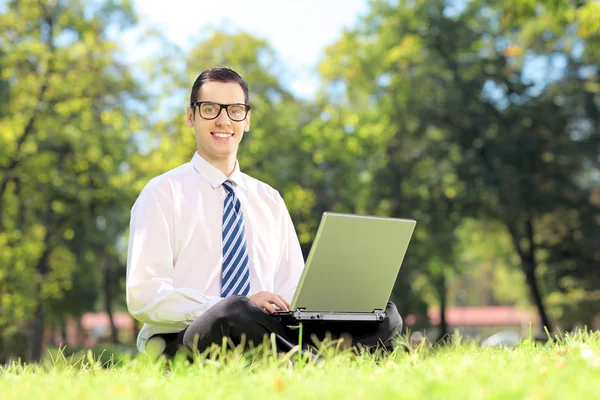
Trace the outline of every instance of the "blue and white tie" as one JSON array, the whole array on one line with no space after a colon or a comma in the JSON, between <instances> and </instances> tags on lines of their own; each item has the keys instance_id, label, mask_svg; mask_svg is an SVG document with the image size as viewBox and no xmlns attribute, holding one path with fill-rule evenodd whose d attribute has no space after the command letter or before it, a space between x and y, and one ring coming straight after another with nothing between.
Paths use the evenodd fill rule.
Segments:
<instances>
[{"instance_id":1,"label":"blue and white tie","mask_svg":"<svg viewBox=\"0 0 600 400\"><path fill-rule=\"evenodd\" d=\"M223 257L221 291L221 297L228 297L234 295L240 295L247 296L250 290L249 260L248 256L241 204L234 191L232 181L227 180L222 184L227 193L224 203L223 221L222 228L222 245Z\"/></svg>"}]
</instances>

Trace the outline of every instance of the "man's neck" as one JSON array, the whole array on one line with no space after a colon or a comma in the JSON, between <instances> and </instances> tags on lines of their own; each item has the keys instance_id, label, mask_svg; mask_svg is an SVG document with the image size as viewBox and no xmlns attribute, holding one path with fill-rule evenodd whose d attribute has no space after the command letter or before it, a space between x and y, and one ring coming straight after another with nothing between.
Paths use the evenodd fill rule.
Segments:
<instances>
[{"instance_id":1,"label":"man's neck","mask_svg":"<svg viewBox=\"0 0 600 400\"><path fill-rule=\"evenodd\" d=\"M199 151L198 150L198 154L214 167L221 171L226 177L230 177L233 172L235 168L236 162L236 158L234 157L212 158L208 157L204 154Z\"/></svg>"}]
</instances>

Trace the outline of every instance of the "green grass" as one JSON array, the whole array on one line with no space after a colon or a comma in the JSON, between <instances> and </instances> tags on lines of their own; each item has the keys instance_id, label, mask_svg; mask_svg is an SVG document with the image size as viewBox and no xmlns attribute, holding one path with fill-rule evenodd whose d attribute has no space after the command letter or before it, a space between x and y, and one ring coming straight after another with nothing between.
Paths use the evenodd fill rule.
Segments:
<instances>
[{"instance_id":1,"label":"green grass","mask_svg":"<svg viewBox=\"0 0 600 400\"><path fill-rule=\"evenodd\" d=\"M168 362L162 359L152 361L145 355L127 356L104 365L91 355L77 359L58 356L39 365L16 365L0 368L0 396L1 400L24 399L200 399L316 399L391 399L398 398L433 399L600 399L600 332L563 336L554 343L543 344L527 341L514 348L483 348L474 343L457 343L433 349L425 345L409 352L399 350L389 355L353 355L347 352L335 352L332 346L326 347L323 362L315 363L301 357L298 353L274 357L267 346L258 352L242 354L240 350L224 352L217 348L190 365L184 357ZM293 367L287 361L288 357L293 360Z\"/></svg>"}]
</instances>

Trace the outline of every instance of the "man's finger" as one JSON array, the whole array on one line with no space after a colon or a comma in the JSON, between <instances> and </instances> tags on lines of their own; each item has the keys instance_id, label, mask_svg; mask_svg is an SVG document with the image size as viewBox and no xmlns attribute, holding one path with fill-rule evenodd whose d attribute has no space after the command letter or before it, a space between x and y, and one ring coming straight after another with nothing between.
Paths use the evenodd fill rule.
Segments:
<instances>
[{"instance_id":1,"label":"man's finger","mask_svg":"<svg viewBox=\"0 0 600 400\"><path fill-rule=\"evenodd\" d=\"M282 311L288 311L291 309L285 304L286 303L280 300L282 299L278 296L276 295L272 295L274 296L270 298L269 301L277 306Z\"/></svg>"},{"instance_id":2,"label":"man's finger","mask_svg":"<svg viewBox=\"0 0 600 400\"><path fill-rule=\"evenodd\" d=\"M278 301L274 303L282 310L285 311L289 311L290 307L289 303L281 296L277 295L275 295L275 299Z\"/></svg>"},{"instance_id":3,"label":"man's finger","mask_svg":"<svg viewBox=\"0 0 600 400\"><path fill-rule=\"evenodd\" d=\"M272 313L277 311L274 306L267 301L265 301L262 306L267 312Z\"/></svg>"}]
</instances>

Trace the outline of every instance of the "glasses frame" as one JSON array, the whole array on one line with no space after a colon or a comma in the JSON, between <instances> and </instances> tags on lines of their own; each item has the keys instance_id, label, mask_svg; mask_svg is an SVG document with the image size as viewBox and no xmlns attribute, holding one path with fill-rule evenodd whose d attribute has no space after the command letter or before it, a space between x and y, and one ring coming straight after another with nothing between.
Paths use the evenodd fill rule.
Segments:
<instances>
[{"instance_id":1,"label":"glasses frame","mask_svg":"<svg viewBox=\"0 0 600 400\"><path fill-rule=\"evenodd\" d=\"M194 108L194 107L198 106L199 110L200 117L206 120L213 120L219 117L219 116L224 108L227 115L232 121L236 122L240 122L244 121L247 117L248 113L251 109L251 105L242 103L222 104L210 101L195 101L190 103L190 107ZM211 104L219 106L219 110L216 116L212 118L207 118L203 117L201 113L200 108L203 104ZM228 110L228 106L241 105L246 107L246 111L244 117L241 119L236 119L232 118Z\"/></svg>"}]
</instances>

